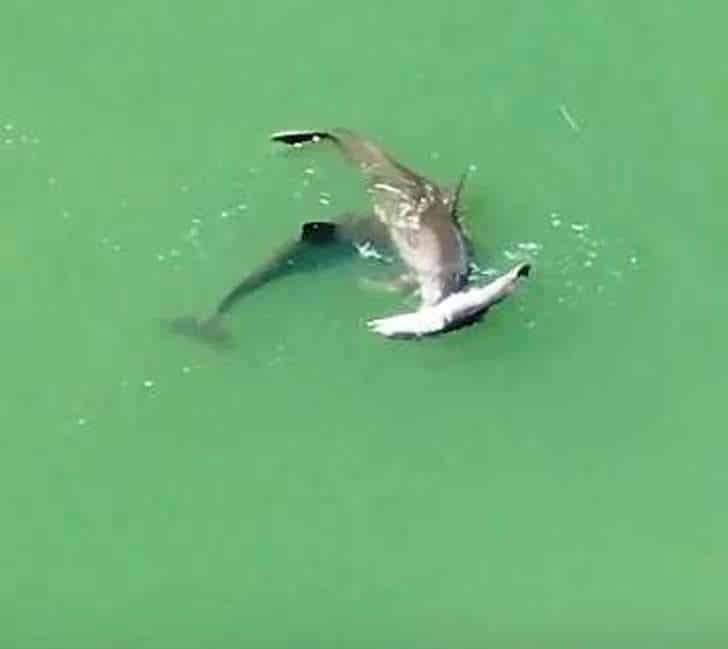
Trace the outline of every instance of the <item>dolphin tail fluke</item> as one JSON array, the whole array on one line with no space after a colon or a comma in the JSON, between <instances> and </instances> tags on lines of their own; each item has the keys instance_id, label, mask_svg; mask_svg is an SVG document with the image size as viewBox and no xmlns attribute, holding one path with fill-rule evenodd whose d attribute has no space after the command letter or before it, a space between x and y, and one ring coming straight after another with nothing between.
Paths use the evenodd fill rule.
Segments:
<instances>
[{"instance_id":1,"label":"dolphin tail fluke","mask_svg":"<svg viewBox=\"0 0 728 649\"><path fill-rule=\"evenodd\" d=\"M274 133L271 136L271 140L291 145L301 144L311 142L316 142L323 139L335 139L331 133L319 130L288 130Z\"/></svg>"},{"instance_id":2,"label":"dolphin tail fluke","mask_svg":"<svg viewBox=\"0 0 728 649\"><path fill-rule=\"evenodd\" d=\"M334 128L326 130L287 130L276 132L271 135L272 140L296 147L300 147L304 144L326 140L335 144L349 161L357 166L367 174L372 182L378 182L380 178L392 181L398 180L408 185L417 185L426 181L424 179L389 156L376 145L355 132L345 128Z\"/></svg>"},{"instance_id":3,"label":"dolphin tail fluke","mask_svg":"<svg viewBox=\"0 0 728 649\"><path fill-rule=\"evenodd\" d=\"M179 335L208 344L219 349L232 349L235 345L231 334L224 326L223 319L219 314L206 318L201 318L194 316L188 315L161 321L163 327L174 334Z\"/></svg>"}]
</instances>

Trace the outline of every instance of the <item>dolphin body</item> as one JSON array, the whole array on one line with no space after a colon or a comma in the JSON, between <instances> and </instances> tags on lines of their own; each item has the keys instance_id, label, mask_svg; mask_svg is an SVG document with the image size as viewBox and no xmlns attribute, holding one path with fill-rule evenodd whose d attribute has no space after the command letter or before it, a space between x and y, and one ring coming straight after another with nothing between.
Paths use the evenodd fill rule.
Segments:
<instances>
[{"instance_id":1,"label":"dolphin body","mask_svg":"<svg viewBox=\"0 0 728 649\"><path fill-rule=\"evenodd\" d=\"M457 213L464 177L454 189L445 188L409 169L389 156L374 144L349 129L338 128L330 130L301 130L276 132L270 137L274 141L297 147L310 143L330 142L365 175L373 209L371 214L346 213L334 222L310 222L303 225L299 238L282 247L255 271L246 276L223 297L210 317L203 319L184 317L168 322L173 331L219 342L229 342L219 319L243 296L267 282L293 270L307 267L306 261L322 247L334 248L343 243L348 250L370 244L391 246L408 271L398 279L401 285L417 288L421 301L420 308L414 312L373 320L368 323L370 330L388 337L419 337L449 331L478 321L489 307L505 298L529 272L530 264L518 264L486 285L474 285L469 280L472 247L463 230Z\"/></svg>"}]
</instances>

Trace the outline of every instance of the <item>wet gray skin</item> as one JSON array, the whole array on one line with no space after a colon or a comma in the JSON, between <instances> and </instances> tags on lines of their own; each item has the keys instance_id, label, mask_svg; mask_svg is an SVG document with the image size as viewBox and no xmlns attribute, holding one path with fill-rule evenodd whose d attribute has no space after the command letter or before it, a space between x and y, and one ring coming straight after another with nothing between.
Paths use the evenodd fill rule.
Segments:
<instances>
[{"instance_id":1,"label":"wet gray skin","mask_svg":"<svg viewBox=\"0 0 728 649\"><path fill-rule=\"evenodd\" d=\"M166 321L166 326L176 333L203 339L219 346L229 346L233 342L221 324L221 318L242 298L268 282L293 272L301 272L313 268L322 257L328 258L351 254L360 245L367 243L391 247L408 270L405 276L412 286L418 288L423 306L433 305L463 288L467 281L471 247L462 230L457 213L462 180L454 190L442 187L402 165L366 139L347 129L334 129L330 131L289 131L272 134L272 140L293 146L307 143L330 142L364 174L372 201L372 213L366 214L347 212L334 222L312 222L304 224L299 237L283 246L252 272L245 276L221 299L211 316L204 318L189 316Z\"/></svg>"},{"instance_id":2,"label":"wet gray skin","mask_svg":"<svg viewBox=\"0 0 728 649\"><path fill-rule=\"evenodd\" d=\"M372 199L374 215L380 225L384 227L395 250L415 280L420 292L423 305L435 304L457 290L461 289L466 281L469 261L468 247L457 217L457 203L461 185L454 191L443 188L392 159L378 147L350 130L336 129L330 131L293 131L277 133L272 136L273 140L291 145L314 141L332 141L342 153L363 172L367 180L367 189Z\"/></svg>"}]
</instances>

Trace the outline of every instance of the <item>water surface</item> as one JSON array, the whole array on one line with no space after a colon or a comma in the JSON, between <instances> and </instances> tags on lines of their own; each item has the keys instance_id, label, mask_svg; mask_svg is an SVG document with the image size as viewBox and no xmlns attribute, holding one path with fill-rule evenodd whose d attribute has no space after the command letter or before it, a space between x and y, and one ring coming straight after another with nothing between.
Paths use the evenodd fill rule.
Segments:
<instances>
[{"instance_id":1,"label":"water surface","mask_svg":"<svg viewBox=\"0 0 728 649\"><path fill-rule=\"evenodd\" d=\"M725 516L724 335L728 307L723 279L726 84L717 47L727 15L723 3L668 7L661 2L461 2L453 5L213 2L197 6L133 0L114 7L78 0L41 10L10 0L0 9L0 280L4 295L3 427L1 452L0 645L16 649L47 648L248 646L253 647L725 647L727 640L728 521ZM535 270L523 289L476 327L421 343L393 343L367 333L365 320L403 309L401 299L358 287L375 269L360 261L282 280L239 305L229 323L238 346L225 354L164 333L159 318L206 311L237 278L307 221L367 204L359 179L325 150L285 154L267 144L267 133L282 128L341 125L366 132L407 163L446 184L473 166L464 197L467 222L484 268L504 269L514 258L531 257Z\"/></svg>"}]
</instances>

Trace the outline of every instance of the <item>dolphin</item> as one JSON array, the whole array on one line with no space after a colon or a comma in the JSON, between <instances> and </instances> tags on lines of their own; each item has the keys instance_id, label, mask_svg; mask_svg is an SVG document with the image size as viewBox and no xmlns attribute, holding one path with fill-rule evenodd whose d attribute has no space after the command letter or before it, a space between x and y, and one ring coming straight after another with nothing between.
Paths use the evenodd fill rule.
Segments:
<instances>
[{"instance_id":1,"label":"dolphin","mask_svg":"<svg viewBox=\"0 0 728 649\"><path fill-rule=\"evenodd\" d=\"M329 142L350 162L364 174L372 205L371 213L346 212L333 222L315 221L304 223L298 238L284 245L250 274L246 275L220 300L212 314L206 318L182 317L166 323L173 331L225 344L232 342L219 321L240 298L268 282L290 272L308 269L323 249L350 252L370 244L378 248L390 247L408 271L397 280L400 285L416 288L421 302L418 311L368 322L370 330L388 337L417 337L450 331L479 320L489 307L503 299L515 289L521 279L529 274L530 264L518 264L486 286L476 286L471 281L472 244L464 232L458 211L465 175L454 188L443 187L399 163L373 143L349 129L337 128L329 130L289 130L272 133L272 141L299 148L312 143Z\"/></svg>"}]
</instances>

